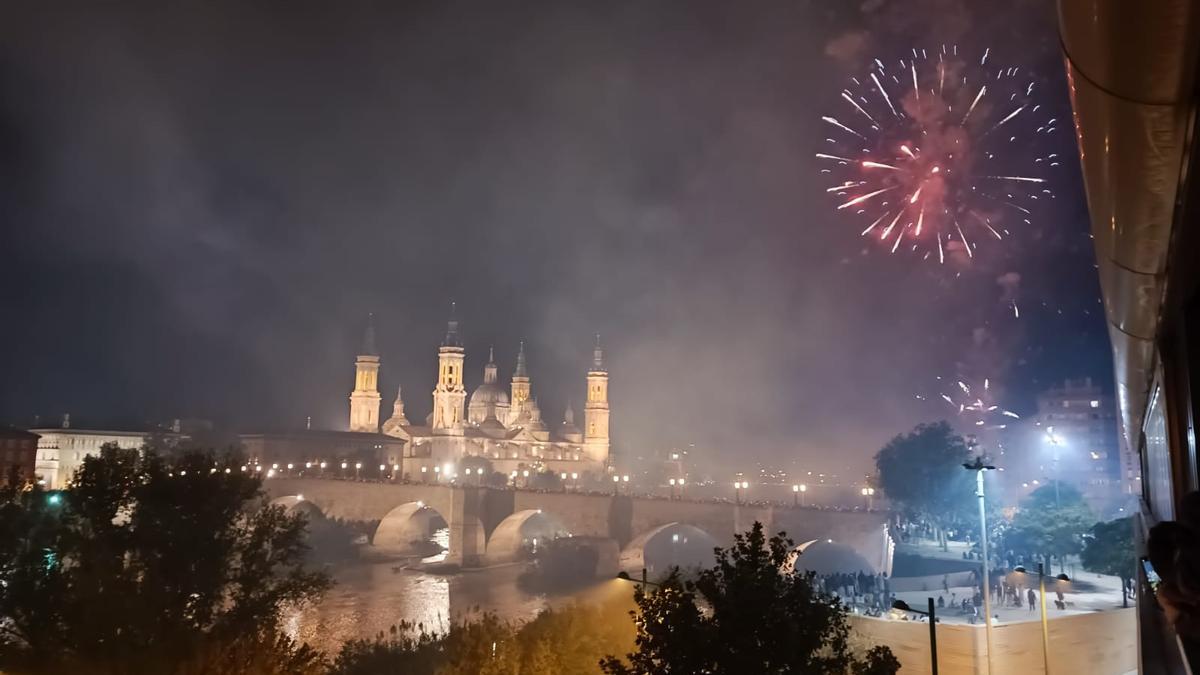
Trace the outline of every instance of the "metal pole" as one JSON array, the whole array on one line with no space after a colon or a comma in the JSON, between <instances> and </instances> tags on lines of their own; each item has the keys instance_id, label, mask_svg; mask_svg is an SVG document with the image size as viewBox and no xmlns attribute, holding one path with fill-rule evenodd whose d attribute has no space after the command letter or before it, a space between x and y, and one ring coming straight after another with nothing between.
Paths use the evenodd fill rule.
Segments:
<instances>
[{"instance_id":1,"label":"metal pole","mask_svg":"<svg viewBox=\"0 0 1200 675\"><path fill-rule=\"evenodd\" d=\"M979 504L983 566L983 601L984 599L987 668L989 675L993 672L992 663L993 640L992 631L990 601L990 578L987 527L986 518L984 482L984 470L981 468L976 470L977 493Z\"/></svg>"},{"instance_id":2,"label":"metal pole","mask_svg":"<svg viewBox=\"0 0 1200 675\"><path fill-rule=\"evenodd\" d=\"M1046 593L1045 587L1044 568L1042 563L1038 563L1038 570L1040 585L1040 596L1043 650L1044 668L1044 672L1048 675L1050 671L1048 657L1048 625L1045 592Z\"/></svg>"},{"instance_id":3,"label":"metal pole","mask_svg":"<svg viewBox=\"0 0 1200 675\"><path fill-rule=\"evenodd\" d=\"M937 645L936 642L936 624L935 605L934 598L928 597L928 608L931 654L931 675L938 675Z\"/></svg>"}]
</instances>

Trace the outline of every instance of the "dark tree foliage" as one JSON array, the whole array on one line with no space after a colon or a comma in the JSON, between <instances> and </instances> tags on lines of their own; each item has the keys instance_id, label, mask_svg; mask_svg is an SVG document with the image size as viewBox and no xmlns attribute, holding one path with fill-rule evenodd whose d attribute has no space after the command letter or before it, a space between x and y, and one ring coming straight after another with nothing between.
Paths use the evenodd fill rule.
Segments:
<instances>
[{"instance_id":1,"label":"dark tree foliage","mask_svg":"<svg viewBox=\"0 0 1200 675\"><path fill-rule=\"evenodd\" d=\"M603 654L630 647L633 630L626 617L627 601L619 604L611 602L597 605L579 605L544 611L534 620L518 628L489 614L453 625L446 633L432 634L421 626L408 624L394 627L386 637L346 643L334 662L330 675L582 675L599 672L598 662Z\"/></svg>"},{"instance_id":2,"label":"dark tree foliage","mask_svg":"<svg viewBox=\"0 0 1200 675\"><path fill-rule=\"evenodd\" d=\"M854 665L854 675L893 675L899 671L901 667L899 660L894 655L889 648L882 646L871 647L862 660Z\"/></svg>"},{"instance_id":3,"label":"dark tree foliage","mask_svg":"<svg viewBox=\"0 0 1200 675\"><path fill-rule=\"evenodd\" d=\"M1128 605L1126 586L1136 575L1136 553L1134 545L1133 516L1106 522L1096 523L1084 538L1084 545L1081 555L1081 561L1084 568L1094 572L1116 576L1122 580L1122 591L1123 607Z\"/></svg>"},{"instance_id":4,"label":"dark tree foliage","mask_svg":"<svg viewBox=\"0 0 1200 675\"><path fill-rule=\"evenodd\" d=\"M1005 536L1005 546L1023 558L1031 560L1042 560L1049 572L1051 558L1058 557L1061 569L1064 557L1082 552L1083 538L1094 523L1095 519L1079 491L1071 485L1063 484L1058 487L1057 497L1054 485L1042 486L1026 497Z\"/></svg>"},{"instance_id":5,"label":"dark tree foliage","mask_svg":"<svg viewBox=\"0 0 1200 675\"><path fill-rule=\"evenodd\" d=\"M529 487L536 490L557 491L563 489L563 483L558 473L548 470L535 473L529 478Z\"/></svg>"},{"instance_id":6,"label":"dark tree foliage","mask_svg":"<svg viewBox=\"0 0 1200 675\"><path fill-rule=\"evenodd\" d=\"M658 674L729 675L745 673L794 674L894 673L899 665L885 647L871 651L865 661L858 661L850 651L846 610L837 600L815 592L810 576L789 570L788 561L795 545L782 533L768 539L757 521L749 532L737 535L733 547L717 550L717 565L701 571L696 582L684 582L673 572L656 588L635 590L636 650L622 659L608 657L600 665L608 675Z\"/></svg>"},{"instance_id":7,"label":"dark tree foliage","mask_svg":"<svg viewBox=\"0 0 1200 675\"><path fill-rule=\"evenodd\" d=\"M278 628L283 609L317 598L329 583L326 576L304 570L305 524L302 517L265 504L259 478L238 471L238 462L217 462L211 453L191 452L175 457L170 465L156 453L105 447L97 457L87 457L69 489L51 494L37 489L6 494L0 513L0 666L5 672L90 673L317 673L319 656L283 637Z\"/></svg>"},{"instance_id":8,"label":"dark tree foliage","mask_svg":"<svg viewBox=\"0 0 1200 675\"><path fill-rule=\"evenodd\" d=\"M407 675L434 675L446 662L445 644L446 636L424 630L423 626L404 623L390 629L388 636L380 635L372 640L355 640L345 643L333 663L330 671L331 675L373 675L385 673L403 673ZM495 626L496 633L503 633L505 626Z\"/></svg>"},{"instance_id":9,"label":"dark tree foliage","mask_svg":"<svg viewBox=\"0 0 1200 675\"><path fill-rule=\"evenodd\" d=\"M972 454L963 439L946 421L917 425L911 432L895 436L875 456L879 485L888 499L903 509L909 517L924 519L942 529L956 525L971 526L978 520L975 515L974 476L962 467Z\"/></svg>"}]
</instances>

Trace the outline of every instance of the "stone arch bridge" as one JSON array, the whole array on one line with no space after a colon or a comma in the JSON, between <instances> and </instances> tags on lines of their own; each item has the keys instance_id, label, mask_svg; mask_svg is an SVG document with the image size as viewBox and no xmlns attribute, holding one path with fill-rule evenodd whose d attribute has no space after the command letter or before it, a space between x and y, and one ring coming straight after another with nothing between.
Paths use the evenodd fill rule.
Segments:
<instances>
[{"instance_id":1,"label":"stone arch bridge","mask_svg":"<svg viewBox=\"0 0 1200 675\"><path fill-rule=\"evenodd\" d=\"M274 502L304 511L307 515L375 525L371 545L381 555L400 555L427 518L441 516L450 532L446 562L470 567L512 560L519 554L528 531L614 539L621 550L621 565L628 570L645 566L646 554L657 538L703 534L716 546L730 546L735 533L747 531L756 520L763 523L768 533L785 531L796 543L831 540L852 548L878 572L890 573L894 546L888 530L886 512L836 511L804 508L661 499L587 493L526 491L450 485L356 482L326 479L277 477L265 481L265 489Z\"/></svg>"}]
</instances>

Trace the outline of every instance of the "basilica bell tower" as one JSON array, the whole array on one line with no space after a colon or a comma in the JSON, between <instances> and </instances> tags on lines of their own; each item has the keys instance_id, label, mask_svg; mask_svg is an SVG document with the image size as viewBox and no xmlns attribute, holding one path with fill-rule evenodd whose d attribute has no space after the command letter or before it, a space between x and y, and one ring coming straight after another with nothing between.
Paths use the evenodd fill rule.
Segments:
<instances>
[{"instance_id":1,"label":"basilica bell tower","mask_svg":"<svg viewBox=\"0 0 1200 675\"><path fill-rule=\"evenodd\" d=\"M604 364L603 353L598 334L593 354L593 361L587 373L587 392L584 409L584 447L590 459L607 467L610 451L608 387L608 373Z\"/></svg>"},{"instance_id":2,"label":"basilica bell tower","mask_svg":"<svg viewBox=\"0 0 1200 675\"><path fill-rule=\"evenodd\" d=\"M349 397L350 404L349 431L377 433L379 428L379 414L381 398L378 388L378 373L380 365L380 359L375 343L375 335L373 315L369 315L362 345L355 363L356 370L355 387Z\"/></svg>"},{"instance_id":3,"label":"basilica bell tower","mask_svg":"<svg viewBox=\"0 0 1200 675\"><path fill-rule=\"evenodd\" d=\"M447 332L438 352L439 367L437 384L433 393L432 433L436 435L459 436L464 435L464 414L466 395L463 379L465 352L458 330L458 323L452 306L452 313L447 325Z\"/></svg>"}]
</instances>

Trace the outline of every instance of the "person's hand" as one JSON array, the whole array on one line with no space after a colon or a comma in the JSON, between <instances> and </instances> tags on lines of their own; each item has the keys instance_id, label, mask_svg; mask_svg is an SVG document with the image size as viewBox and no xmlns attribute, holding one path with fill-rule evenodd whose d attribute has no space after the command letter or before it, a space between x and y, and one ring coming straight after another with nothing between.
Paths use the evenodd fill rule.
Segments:
<instances>
[{"instance_id":1,"label":"person's hand","mask_svg":"<svg viewBox=\"0 0 1200 675\"><path fill-rule=\"evenodd\" d=\"M1157 602L1163 611L1168 623L1174 627L1177 623L1181 615L1181 610L1170 598L1168 593L1159 592L1155 594Z\"/></svg>"}]
</instances>

